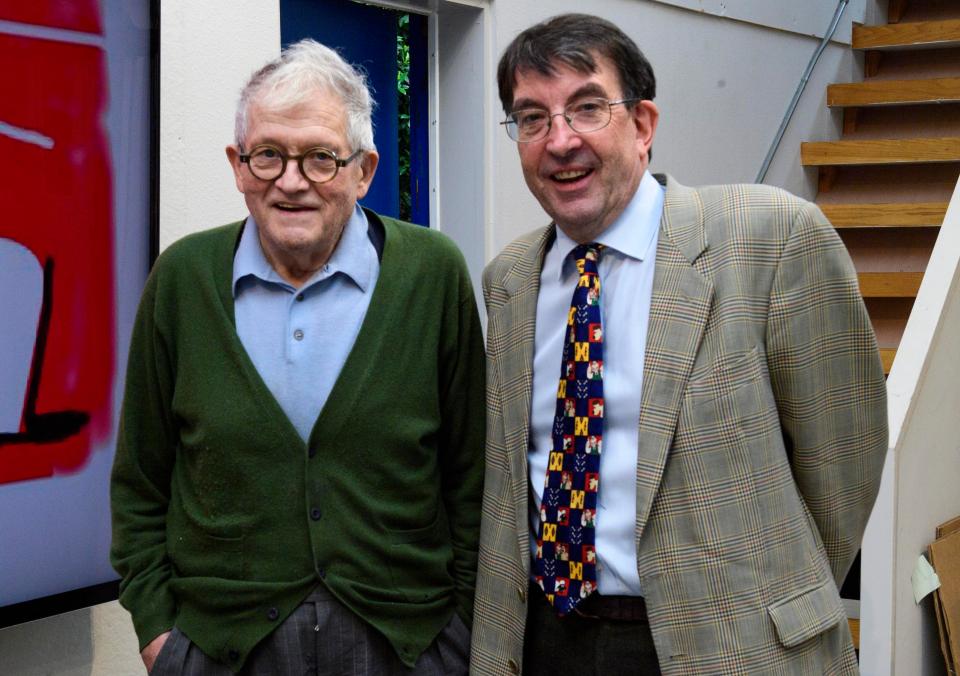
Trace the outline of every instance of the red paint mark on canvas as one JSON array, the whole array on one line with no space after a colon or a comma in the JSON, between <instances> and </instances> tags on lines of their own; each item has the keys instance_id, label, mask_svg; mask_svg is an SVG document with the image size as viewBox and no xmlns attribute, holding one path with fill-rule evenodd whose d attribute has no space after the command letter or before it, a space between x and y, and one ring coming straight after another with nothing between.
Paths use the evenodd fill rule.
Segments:
<instances>
[{"instance_id":1,"label":"red paint mark on canvas","mask_svg":"<svg viewBox=\"0 0 960 676\"><path fill-rule=\"evenodd\" d=\"M103 126L107 97L105 52L96 47L36 38L0 35L0 127L0 237L18 242L30 250L45 269L44 310L47 322L34 353L32 395L18 434L0 436L0 484L79 470L89 458L93 445L109 436L112 416L111 395L114 370L114 310L111 181L107 137ZM0 18L97 33L101 30L97 1L30 2L0 0ZM0 343L4 327L0 317Z\"/></svg>"}]
</instances>

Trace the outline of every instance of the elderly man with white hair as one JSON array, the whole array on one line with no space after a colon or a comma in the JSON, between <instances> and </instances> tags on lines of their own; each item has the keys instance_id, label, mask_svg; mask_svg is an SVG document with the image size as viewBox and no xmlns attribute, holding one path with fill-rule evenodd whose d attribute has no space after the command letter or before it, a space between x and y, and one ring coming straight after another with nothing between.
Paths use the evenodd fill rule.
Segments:
<instances>
[{"instance_id":1,"label":"elderly man with white hair","mask_svg":"<svg viewBox=\"0 0 960 676\"><path fill-rule=\"evenodd\" d=\"M122 578L120 601L130 612L150 674L465 674L476 566L483 465L483 349L474 296L461 254L439 233L375 214L356 205L369 189L378 161L372 133L370 95L363 76L327 47L305 39L251 76L238 105L235 143L225 150L250 213L245 220L185 237L159 257L144 291L133 335L111 496L114 528L112 561Z\"/></svg>"}]
</instances>

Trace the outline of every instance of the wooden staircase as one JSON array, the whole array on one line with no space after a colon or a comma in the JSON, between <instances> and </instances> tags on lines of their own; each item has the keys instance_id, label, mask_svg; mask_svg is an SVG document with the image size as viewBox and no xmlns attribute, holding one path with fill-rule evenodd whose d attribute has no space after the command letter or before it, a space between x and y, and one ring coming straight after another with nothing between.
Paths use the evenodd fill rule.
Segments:
<instances>
[{"instance_id":1,"label":"wooden staircase","mask_svg":"<svg viewBox=\"0 0 960 676\"><path fill-rule=\"evenodd\" d=\"M853 27L852 48L863 53L864 82L830 85L827 94L828 106L843 113L843 132L840 140L802 143L801 164L819 171L817 202L845 242L858 273L860 287L878 339L885 372L889 371L960 171L960 0L889 0L887 25Z\"/></svg>"}]
</instances>

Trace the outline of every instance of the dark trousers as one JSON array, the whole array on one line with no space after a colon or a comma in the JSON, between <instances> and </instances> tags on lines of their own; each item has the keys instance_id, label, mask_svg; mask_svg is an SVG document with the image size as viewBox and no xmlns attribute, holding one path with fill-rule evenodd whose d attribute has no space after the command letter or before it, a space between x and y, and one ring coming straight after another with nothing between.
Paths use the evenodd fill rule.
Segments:
<instances>
[{"instance_id":1,"label":"dark trousers","mask_svg":"<svg viewBox=\"0 0 960 676\"><path fill-rule=\"evenodd\" d=\"M585 617L575 611L562 618L558 617L537 585L531 583L524 646L524 659L523 672L525 676L556 676L575 673L579 676L622 676L630 675L657 676L661 673L648 621L644 612L640 618L627 620L601 617Z\"/></svg>"},{"instance_id":2,"label":"dark trousers","mask_svg":"<svg viewBox=\"0 0 960 676\"><path fill-rule=\"evenodd\" d=\"M466 675L469 656L470 632L456 614L411 668L405 667L385 637L346 608L321 586L253 650L239 676L381 676L429 676ZM207 656L175 627L150 672L150 676L234 676L229 668Z\"/></svg>"}]
</instances>

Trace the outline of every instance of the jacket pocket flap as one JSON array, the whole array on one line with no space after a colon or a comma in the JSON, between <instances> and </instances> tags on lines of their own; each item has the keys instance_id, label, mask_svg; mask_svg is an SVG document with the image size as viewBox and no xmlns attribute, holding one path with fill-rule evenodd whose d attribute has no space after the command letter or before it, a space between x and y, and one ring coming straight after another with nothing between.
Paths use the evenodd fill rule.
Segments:
<instances>
[{"instance_id":1,"label":"jacket pocket flap","mask_svg":"<svg viewBox=\"0 0 960 676\"><path fill-rule=\"evenodd\" d=\"M782 645L788 648L793 647L833 627L845 619L845 612L834 583L830 580L819 586L807 589L790 598L770 605L768 611L775 625L778 637Z\"/></svg>"}]
</instances>

